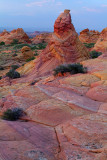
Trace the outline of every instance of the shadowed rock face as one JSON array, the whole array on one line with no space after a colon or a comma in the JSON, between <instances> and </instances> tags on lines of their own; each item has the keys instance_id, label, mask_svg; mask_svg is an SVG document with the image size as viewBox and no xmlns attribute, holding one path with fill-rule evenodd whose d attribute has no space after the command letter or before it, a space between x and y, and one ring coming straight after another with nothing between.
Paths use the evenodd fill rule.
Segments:
<instances>
[{"instance_id":1,"label":"shadowed rock face","mask_svg":"<svg viewBox=\"0 0 107 160\"><path fill-rule=\"evenodd\" d=\"M71 20L71 16L69 12L70 12L69 10L65 10L63 14L62 12L56 20L54 26L54 32L52 35L51 41L50 42L46 48L41 54L39 58L37 59L36 63L36 67L35 67L39 73L52 72L53 69L57 66L61 64L66 63L79 62L88 58L89 57L87 49L84 46L80 41Z\"/></svg>"},{"instance_id":2,"label":"shadowed rock face","mask_svg":"<svg viewBox=\"0 0 107 160\"><path fill-rule=\"evenodd\" d=\"M95 45L93 50L104 52L107 52L107 27L104 29L103 29L96 44Z\"/></svg>"}]
</instances>

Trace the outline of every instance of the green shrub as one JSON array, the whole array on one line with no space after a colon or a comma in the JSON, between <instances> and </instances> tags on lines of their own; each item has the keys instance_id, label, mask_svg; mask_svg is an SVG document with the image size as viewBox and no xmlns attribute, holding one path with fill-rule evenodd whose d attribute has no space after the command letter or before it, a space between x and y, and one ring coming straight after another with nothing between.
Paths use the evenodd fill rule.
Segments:
<instances>
[{"instance_id":1,"label":"green shrub","mask_svg":"<svg viewBox=\"0 0 107 160\"><path fill-rule=\"evenodd\" d=\"M59 74L60 72L63 76L65 72L66 74L67 72L71 74L84 73L88 72L87 71L87 68L86 67L82 67L84 66L79 63L73 63L75 64L71 64L61 65L59 66L54 69L54 74L55 76Z\"/></svg>"},{"instance_id":2,"label":"green shrub","mask_svg":"<svg viewBox=\"0 0 107 160\"><path fill-rule=\"evenodd\" d=\"M22 118L23 112L23 110L19 108L15 108L13 109L9 109L3 113L2 118L2 119L11 121L15 121L19 119L21 116Z\"/></svg>"},{"instance_id":3,"label":"green shrub","mask_svg":"<svg viewBox=\"0 0 107 160\"><path fill-rule=\"evenodd\" d=\"M5 45L5 42L2 41L1 43L0 41L0 45Z\"/></svg>"},{"instance_id":4,"label":"green shrub","mask_svg":"<svg viewBox=\"0 0 107 160\"><path fill-rule=\"evenodd\" d=\"M100 57L98 56L102 55L102 52L98 52L94 50L94 51L89 52L90 58L94 59L95 58Z\"/></svg>"},{"instance_id":5,"label":"green shrub","mask_svg":"<svg viewBox=\"0 0 107 160\"><path fill-rule=\"evenodd\" d=\"M6 76L12 79L19 78L20 78L20 73L19 73L13 69L11 69L7 74L6 72Z\"/></svg>"},{"instance_id":6,"label":"green shrub","mask_svg":"<svg viewBox=\"0 0 107 160\"><path fill-rule=\"evenodd\" d=\"M19 40L17 39L13 39L13 42L10 44L14 45L19 43Z\"/></svg>"},{"instance_id":7,"label":"green shrub","mask_svg":"<svg viewBox=\"0 0 107 160\"><path fill-rule=\"evenodd\" d=\"M17 65L13 65L10 67L14 70L15 70L20 67Z\"/></svg>"},{"instance_id":8,"label":"green shrub","mask_svg":"<svg viewBox=\"0 0 107 160\"><path fill-rule=\"evenodd\" d=\"M38 56L39 55L36 51L34 55L34 56Z\"/></svg>"},{"instance_id":9,"label":"green shrub","mask_svg":"<svg viewBox=\"0 0 107 160\"><path fill-rule=\"evenodd\" d=\"M20 49L24 47L25 46L32 47L28 44L18 44L14 46L13 49L16 49L14 50L19 49Z\"/></svg>"},{"instance_id":10,"label":"green shrub","mask_svg":"<svg viewBox=\"0 0 107 160\"><path fill-rule=\"evenodd\" d=\"M45 49L47 45L46 43L39 43L38 45L38 49Z\"/></svg>"},{"instance_id":11,"label":"green shrub","mask_svg":"<svg viewBox=\"0 0 107 160\"><path fill-rule=\"evenodd\" d=\"M39 48L35 45L36 46L32 46L31 49L32 50L38 49Z\"/></svg>"},{"instance_id":12,"label":"green shrub","mask_svg":"<svg viewBox=\"0 0 107 160\"><path fill-rule=\"evenodd\" d=\"M15 53L11 56L16 57L18 55Z\"/></svg>"},{"instance_id":13,"label":"green shrub","mask_svg":"<svg viewBox=\"0 0 107 160\"><path fill-rule=\"evenodd\" d=\"M35 59L35 57L30 57L32 58L29 58L25 61L27 62L31 61Z\"/></svg>"},{"instance_id":14,"label":"green shrub","mask_svg":"<svg viewBox=\"0 0 107 160\"><path fill-rule=\"evenodd\" d=\"M84 44L86 48L90 48L94 47L95 43L84 43Z\"/></svg>"},{"instance_id":15,"label":"green shrub","mask_svg":"<svg viewBox=\"0 0 107 160\"><path fill-rule=\"evenodd\" d=\"M0 70L4 70L5 69L1 66L0 65Z\"/></svg>"}]
</instances>

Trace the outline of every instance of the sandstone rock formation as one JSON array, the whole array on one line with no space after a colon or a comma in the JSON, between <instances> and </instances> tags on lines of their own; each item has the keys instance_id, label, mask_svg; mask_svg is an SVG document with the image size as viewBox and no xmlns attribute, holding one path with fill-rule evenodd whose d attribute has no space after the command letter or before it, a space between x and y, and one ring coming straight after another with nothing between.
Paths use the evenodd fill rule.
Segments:
<instances>
[{"instance_id":1,"label":"sandstone rock formation","mask_svg":"<svg viewBox=\"0 0 107 160\"><path fill-rule=\"evenodd\" d=\"M51 41L50 42L46 48L41 54L39 58L37 59L35 68L38 73L41 74L45 72L46 73L51 72L54 68L60 64L66 63L79 62L81 61L89 58L88 51L80 41L73 25L71 21L71 16L69 12L69 10L65 10L63 14L62 12L55 22L54 27L54 32L52 35Z\"/></svg>"},{"instance_id":2,"label":"sandstone rock formation","mask_svg":"<svg viewBox=\"0 0 107 160\"><path fill-rule=\"evenodd\" d=\"M98 40L95 45L93 50L100 51L104 53L107 52L107 27L104 29L103 29Z\"/></svg>"},{"instance_id":3,"label":"sandstone rock formation","mask_svg":"<svg viewBox=\"0 0 107 160\"><path fill-rule=\"evenodd\" d=\"M21 50L22 54L25 60L26 59L33 57L33 53L30 47L26 46L24 46Z\"/></svg>"},{"instance_id":4,"label":"sandstone rock formation","mask_svg":"<svg viewBox=\"0 0 107 160\"><path fill-rule=\"evenodd\" d=\"M33 44L36 44L46 42L46 43L50 42L50 41L52 37L52 33L42 33L38 35L35 36L37 37L35 37L31 40Z\"/></svg>"},{"instance_id":5,"label":"sandstone rock formation","mask_svg":"<svg viewBox=\"0 0 107 160\"><path fill-rule=\"evenodd\" d=\"M6 31L6 30L1 33L0 36L0 43L2 41L6 43L4 44L11 44L15 38L16 40L17 38L18 42L25 43L30 43L29 37L27 35L22 28L18 28L16 31L15 29L10 32L10 33Z\"/></svg>"},{"instance_id":6,"label":"sandstone rock formation","mask_svg":"<svg viewBox=\"0 0 107 160\"><path fill-rule=\"evenodd\" d=\"M100 35L100 32L94 30L84 29L84 30L80 32L79 38L82 43L96 43Z\"/></svg>"},{"instance_id":7,"label":"sandstone rock formation","mask_svg":"<svg viewBox=\"0 0 107 160\"><path fill-rule=\"evenodd\" d=\"M25 74L19 79L10 80L7 76L0 80L0 115L9 108L22 108L26 114L18 121L13 122L0 119L0 158L3 160L69 160L107 160L107 131L106 127L107 117L107 56L102 56L95 59L90 59L82 61L80 63L87 67L88 73L84 74L68 75L61 77L55 77L49 74L41 77L41 75L51 70L59 64L66 62L67 63L72 62L72 54L76 55L73 60L74 61L78 60L78 54L81 56L80 52L87 53L88 52L83 52L84 47L83 47L78 39L79 48L82 46L82 51L76 52L77 41L78 37L74 29L72 30L66 29L71 26L73 29L73 24L69 25L61 23L61 31L59 21L58 19L55 25L55 31L52 40L44 51L37 60L32 61L17 69ZM61 17L70 17L69 10L65 10ZM72 51L74 48L74 52L70 52L67 46L68 43L72 44ZM59 54L65 51L64 58ZM65 31L62 36L62 29L66 26ZM68 33L72 33L68 37ZM65 41L67 45L64 45Z\"/></svg>"}]
</instances>

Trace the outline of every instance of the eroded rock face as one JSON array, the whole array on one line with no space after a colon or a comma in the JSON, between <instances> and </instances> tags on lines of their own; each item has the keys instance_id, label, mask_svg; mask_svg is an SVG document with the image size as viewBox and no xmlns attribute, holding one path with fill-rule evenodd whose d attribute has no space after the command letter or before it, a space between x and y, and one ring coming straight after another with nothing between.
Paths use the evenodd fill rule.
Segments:
<instances>
[{"instance_id":1,"label":"eroded rock face","mask_svg":"<svg viewBox=\"0 0 107 160\"><path fill-rule=\"evenodd\" d=\"M15 29L10 32L10 33L5 30L0 34L0 43L2 41L6 43L4 44L11 44L15 38L16 39L20 42L23 43L30 43L29 37L27 35L22 28L18 28L16 31Z\"/></svg>"},{"instance_id":2,"label":"eroded rock face","mask_svg":"<svg viewBox=\"0 0 107 160\"><path fill-rule=\"evenodd\" d=\"M80 32L79 38L82 43L96 43L100 35L100 32L94 30L84 29L84 30Z\"/></svg>"},{"instance_id":3,"label":"eroded rock face","mask_svg":"<svg viewBox=\"0 0 107 160\"><path fill-rule=\"evenodd\" d=\"M26 59L33 57L33 53L30 47L26 46L24 46L21 50L21 51L25 60Z\"/></svg>"},{"instance_id":4,"label":"eroded rock face","mask_svg":"<svg viewBox=\"0 0 107 160\"><path fill-rule=\"evenodd\" d=\"M64 13L61 13L55 22L54 27L54 32L52 35L51 41L50 42L46 48L41 54L39 58L37 59L35 68L39 73L50 72L59 65L65 63L79 62L83 60L88 59L89 55L87 50L84 46L80 41L73 25L71 21L71 16L69 12L69 10L65 10Z\"/></svg>"},{"instance_id":5,"label":"eroded rock face","mask_svg":"<svg viewBox=\"0 0 107 160\"><path fill-rule=\"evenodd\" d=\"M104 29L103 29L97 42L95 45L93 50L100 51L104 53L107 52L107 27Z\"/></svg>"},{"instance_id":6,"label":"eroded rock face","mask_svg":"<svg viewBox=\"0 0 107 160\"><path fill-rule=\"evenodd\" d=\"M52 36L52 33L42 33L38 35L35 35L37 36L32 39L32 43L35 44L46 42L47 43L51 40Z\"/></svg>"}]
</instances>

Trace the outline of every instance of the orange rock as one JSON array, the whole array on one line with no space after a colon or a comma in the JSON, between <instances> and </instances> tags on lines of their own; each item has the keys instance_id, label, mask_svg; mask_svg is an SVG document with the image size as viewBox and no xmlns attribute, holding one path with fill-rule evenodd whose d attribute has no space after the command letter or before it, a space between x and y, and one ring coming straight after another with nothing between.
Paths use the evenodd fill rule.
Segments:
<instances>
[{"instance_id":1,"label":"orange rock","mask_svg":"<svg viewBox=\"0 0 107 160\"><path fill-rule=\"evenodd\" d=\"M30 47L26 46L24 46L21 50L21 51L25 60L26 59L33 57L33 53Z\"/></svg>"},{"instance_id":2,"label":"orange rock","mask_svg":"<svg viewBox=\"0 0 107 160\"><path fill-rule=\"evenodd\" d=\"M80 32L79 38L82 43L96 43L100 35L100 32L94 30L90 30L87 28L88 29L84 29L84 30Z\"/></svg>"},{"instance_id":3,"label":"orange rock","mask_svg":"<svg viewBox=\"0 0 107 160\"><path fill-rule=\"evenodd\" d=\"M38 35L35 35L37 36L32 39L32 43L35 44L46 42L47 43L51 40L52 36L52 33L42 33Z\"/></svg>"},{"instance_id":4,"label":"orange rock","mask_svg":"<svg viewBox=\"0 0 107 160\"><path fill-rule=\"evenodd\" d=\"M2 41L6 43L4 44L11 44L13 41L13 39L17 39L19 42L24 43L30 43L31 41L30 42L29 38L22 28L18 28L16 31L14 28L14 30L10 32L10 33L6 31L6 30L1 33L0 36L0 43Z\"/></svg>"},{"instance_id":5,"label":"orange rock","mask_svg":"<svg viewBox=\"0 0 107 160\"><path fill-rule=\"evenodd\" d=\"M71 21L71 16L69 12L68 11L64 11L66 12L60 14L60 15L56 20L54 26L54 32L52 35L51 41L50 42L46 48L41 54L39 58L35 61L36 65L35 68L39 75L40 74L47 74L51 73L54 68L59 65L65 63L79 62L81 61L89 58L88 51L80 41L73 25Z\"/></svg>"},{"instance_id":6,"label":"orange rock","mask_svg":"<svg viewBox=\"0 0 107 160\"><path fill-rule=\"evenodd\" d=\"M96 43L93 49L93 50L100 51L107 54L107 27L104 29L103 29L99 37L97 42Z\"/></svg>"},{"instance_id":7,"label":"orange rock","mask_svg":"<svg viewBox=\"0 0 107 160\"><path fill-rule=\"evenodd\" d=\"M86 96L87 96L92 99L97 101L106 102L107 102L107 85L100 85L102 86L97 86L89 90L86 94Z\"/></svg>"}]
</instances>

